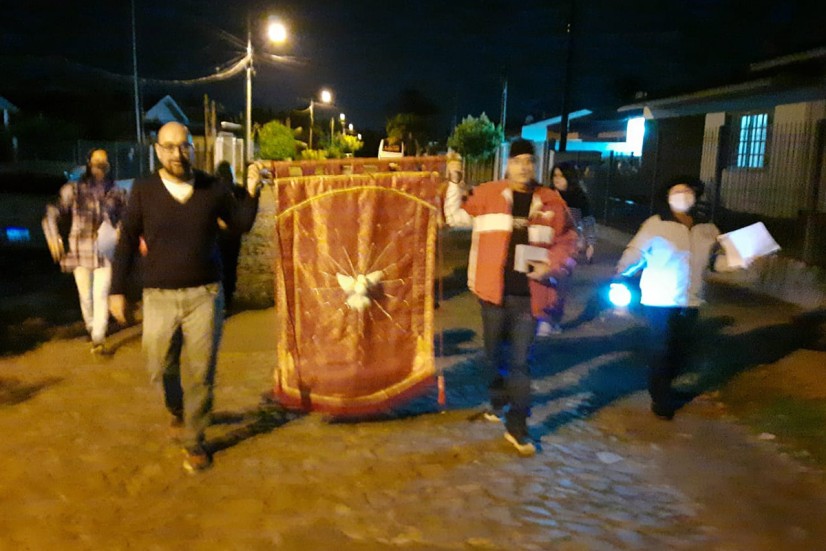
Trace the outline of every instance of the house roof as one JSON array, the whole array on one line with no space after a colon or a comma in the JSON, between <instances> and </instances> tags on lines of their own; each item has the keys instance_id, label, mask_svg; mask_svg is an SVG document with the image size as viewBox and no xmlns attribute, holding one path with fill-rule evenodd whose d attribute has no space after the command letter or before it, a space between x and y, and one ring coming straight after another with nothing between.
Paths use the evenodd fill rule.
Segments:
<instances>
[{"instance_id":1,"label":"house roof","mask_svg":"<svg viewBox=\"0 0 826 551\"><path fill-rule=\"evenodd\" d=\"M629 119L643 115L641 108L637 112L629 111L621 113L614 111L593 112L586 109L573 112L569 116L569 132L578 134L577 139L588 142L597 141L603 141L607 142L624 140ZM561 128L561 116L556 116L522 127L522 137L536 141L546 141L549 131L559 132Z\"/></svg>"},{"instance_id":2,"label":"house roof","mask_svg":"<svg viewBox=\"0 0 826 551\"><path fill-rule=\"evenodd\" d=\"M147 122L159 123L164 124L175 121L184 124L189 124L189 119L171 96L167 95L147 111L144 120Z\"/></svg>"},{"instance_id":3,"label":"house roof","mask_svg":"<svg viewBox=\"0 0 826 551\"><path fill-rule=\"evenodd\" d=\"M558 116L546 119L522 126L521 135L522 138L534 141L545 141L547 138L547 128L561 122L561 115ZM569 120L571 120L589 115L592 113L590 110L582 109L569 114Z\"/></svg>"},{"instance_id":4,"label":"house roof","mask_svg":"<svg viewBox=\"0 0 826 551\"><path fill-rule=\"evenodd\" d=\"M15 113L19 111L18 108L5 98L0 95L0 110L8 111L12 113Z\"/></svg>"},{"instance_id":5,"label":"house roof","mask_svg":"<svg viewBox=\"0 0 826 551\"><path fill-rule=\"evenodd\" d=\"M750 65L754 78L738 83L696 91L680 95L641 102L620 107L619 112L642 109L646 118L660 119L717 112L769 108L778 105L826 99L826 47L810 50Z\"/></svg>"}]
</instances>

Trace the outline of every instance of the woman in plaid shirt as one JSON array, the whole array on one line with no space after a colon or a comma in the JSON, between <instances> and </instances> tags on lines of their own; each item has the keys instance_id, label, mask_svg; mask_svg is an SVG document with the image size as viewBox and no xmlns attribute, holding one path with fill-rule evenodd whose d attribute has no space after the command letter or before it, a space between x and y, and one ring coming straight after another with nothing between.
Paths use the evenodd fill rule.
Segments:
<instances>
[{"instance_id":1,"label":"woman in plaid shirt","mask_svg":"<svg viewBox=\"0 0 826 551\"><path fill-rule=\"evenodd\" d=\"M117 227L126 203L126 190L117 187L109 175L108 153L102 149L91 150L87 158L86 173L77 181L69 182L62 187L57 205L48 205L45 226L48 243L53 259L60 264L62 271L73 273L77 287L83 319L92 341L92 353L97 354L106 354L105 340L109 316L107 303L111 281L111 260L114 250L114 241L109 248L103 238L98 239L99 233L112 232L112 228ZM66 244L58 233L58 222L71 218L71 225Z\"/></svg>"}]
</instances>

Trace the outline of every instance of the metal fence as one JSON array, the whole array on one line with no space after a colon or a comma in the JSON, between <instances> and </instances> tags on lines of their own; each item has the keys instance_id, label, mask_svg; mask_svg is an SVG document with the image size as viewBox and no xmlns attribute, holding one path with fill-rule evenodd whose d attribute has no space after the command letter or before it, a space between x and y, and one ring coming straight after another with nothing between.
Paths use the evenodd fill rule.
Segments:
<instances>
[{"instance_id":1,"label":"metal fence","mask_svg":"<svg viewBox=\"0 0 826 551\"><path fill-rule=\"evenodd\" d=\"M824 174L824 157L826 120L772 124L766 138L764 153L759 167L737 167L738 136L726 125L717 131L705 133L701 179L707 182L713 206L713 220L724 232L759 221L764 223L783 249L785 255L803 260L811 264L826 265L826 178Z\"/></svg>"},{"instance_id":2,"label":"metal fence","mask_svg":"<svg viewBox=\"0 0 826 551\"><path fill-rule=\"evenodd\" d=\"M753 214L773 218L797 218L802 210L826 212L826 195L821 167L823 142L818 138L822 123L816 121L777 124L770 126L760 167L737 167L738 136L731 134L732 130L727 127L705 133L703 149L703 180L719 182L719 195L716 205L728 211ZM722 164L712 173L713 159Z\"/></svg>"},{"instance_id":3,"label":"metal fence","mask_svg":"<svg viewBox=\"0 0 826 551\"><path fill-rule=\"evenodd\" d=\"M699 177L706 185L703 206L722 232L730 231L758 221L764 223L783 249L783 254L816 265L826 266L826 165L826 122L810 122L775 124L771 128L767 139L763 166L759 168L736 168L737 138L728 127L706 132L702 146L702 158ZM663 173L658 167L642 172L640 158L616 154L596 158L585 154L567 153L564 159L576 162L580 168L597 220L606 225L629 232L635 231L644 220L654 212L654 192L662 182L650 182L651 174Z\"/></svg>"},{"instance_id":4,"label":"metal fence","mask_svg":"<svg viewBox=\"0 0 826 551\"><path fill-rule=\"evenodd\" d=\"M157 160L152 142L140 145L136 142L118 141L98 141L78 140L75 159L76 164L84 164L86 156L91 149L104 149L108 152L111 168L111 174L114 179L130 179L150 174L158 168ZM203 137L197 136L193 138L195 157L194 167L212 173L214 167L207 167L207 152Z\"/></svg>"},{"instance_id":5,"label":"metal fence","mask_svg":"<svg viewBox=\"0 0 826 551\"><path fill-rule=\"evenodd\" d=\"M466 161L464 167L464 179L466 183L474 186L486 182L494 180L495 178L496 158L490 158L490 159L478 161Z\"/></svg>"},{"instance_id":6,"label":"metal fence","mask_svg":"<svg viewBox=\"0 0 826 551\"><path fill-rule=\"evenodd\" d=\"M19 163L28 163L40 161L45 164L63 166L62 170L68 171L77 166L85 164L88 153L94 149L104 149L108 153L112 177L117 180L130 179L149 174L158 168L152 143L139 144L136 142L124 141L78 140L65 142L55 142L32 149L22 145L15 152L15 161ZM207 166L207 155L206 146L202 137L194 137L195 153L194 167L210 172L214 171L212 166Z\"/></svg>"},{"instance_id":7,"label":"metal fence","mask_svg":"<svg viewBox=\"0 0 826 551\"><path fill-rule=\"evenodd\" d=\"M640 157L611 153L607 156L595 155L589 152L569 152L562 155L558 153L555 162L570 161L575 162L579 168L583 178L583 184L589 197L595 217L600 223L625 231L634 232L653 211L651 185L643 181L640 170Z\"/></svg>"},{"instance_id":8,"label":"metal fence","mask_svg":"<svg viewBox=\"0 0 826 551\"><path fill-rule=\"evenodd\" d=\"M85 164L88 152L93 149L103 149L107 151L111 168L111 175L115 180L135 178L151 171L151 165L154 153L151 145L140 145L136 142L118 141L103 141L77 140L74 160L77 165Z\"/></svg>"}]
</instances>

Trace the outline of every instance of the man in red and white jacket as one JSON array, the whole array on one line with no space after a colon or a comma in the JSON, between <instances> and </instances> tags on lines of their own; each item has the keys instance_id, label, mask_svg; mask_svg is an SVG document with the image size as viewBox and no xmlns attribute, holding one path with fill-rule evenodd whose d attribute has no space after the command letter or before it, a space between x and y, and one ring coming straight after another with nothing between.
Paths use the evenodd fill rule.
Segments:
<instances>
[{"instance_id":1,"label":"man in red and white jacket","mask_svg":"<svg viewBox=\"0 0 826 551\"><path fill-rule=\"evenodd\" d=\"M529 359L539 316L556 301L555 283L558 278L569 275L575 263L572 257L575 252L577 235L565 203L557 191L540 186L535 179L534 147L530 141L519 139L511 144L507 169L507 180L484 183L466 195L458 184L451 183L448 187L445 201L445 218L448 226L473 228L468 271L468 286L480 300L482 313L487 375L491 410L484 413L486 419L497 420L504 416L506 430L505 437L522 455L533 455L536 450L528 432L526 421L531 403ZM517 245L530 245L547 249L547 257L542 261L530 261L528 273L514 270ZM505 342L510 342L510 357L505 361L503 351Z\"/></svg>"}]
</instances>

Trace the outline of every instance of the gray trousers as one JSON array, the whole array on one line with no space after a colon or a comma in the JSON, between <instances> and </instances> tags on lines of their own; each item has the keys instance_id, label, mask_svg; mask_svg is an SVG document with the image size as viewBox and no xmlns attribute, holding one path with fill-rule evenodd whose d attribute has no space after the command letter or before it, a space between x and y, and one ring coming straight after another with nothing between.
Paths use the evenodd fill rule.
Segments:
<instances>
[{"instance_id":1,"label":"gray trousers","mask_svg":"<svg viewBox=\"0 0 826 551\"><path fill-rule=\"evenodd\" d=\"M178 289L143 289L143 348L152 382L162 382L166 407L172 415L184 419L183 446L190 451L200 450L204 439L204 430L210 423L213 400L213 391L218 351L222 330L224 298L220 282L202 286Z\"/></svg>"}]
</instances>

